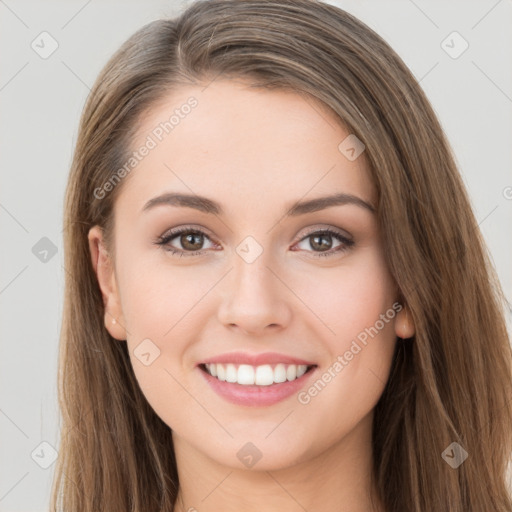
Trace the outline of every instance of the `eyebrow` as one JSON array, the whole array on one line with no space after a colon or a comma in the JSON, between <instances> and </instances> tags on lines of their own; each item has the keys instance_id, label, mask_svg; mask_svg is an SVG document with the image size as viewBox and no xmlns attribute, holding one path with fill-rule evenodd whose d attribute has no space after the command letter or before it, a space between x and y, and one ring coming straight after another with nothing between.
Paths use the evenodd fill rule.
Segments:
<instances>
[{"instance_id":1,"label":"eyebrow","mask_svg":"<svg viewBox=\"0 0 512 512\"><path fill-rule=\"evenodd\" d=\"M333 206L350 205L355 205L375 213L375 209L373 205L354 195L343 193L338 193L332 195L294 203L287 209L285 216L289 217L293 217L322 210ZM142 211L145 212L157 206L163 205L192 208L208 214L221 215L225 214L220 204L213 200L203 196L194 195L179 193L166 193L149 200L144 206Z\"/></svg>"}]
</instances>

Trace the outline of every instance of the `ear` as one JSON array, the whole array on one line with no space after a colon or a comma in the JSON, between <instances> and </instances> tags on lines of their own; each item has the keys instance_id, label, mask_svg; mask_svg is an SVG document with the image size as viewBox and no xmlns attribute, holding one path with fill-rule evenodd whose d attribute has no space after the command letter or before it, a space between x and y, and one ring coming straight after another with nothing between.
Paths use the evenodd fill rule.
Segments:
<instances>
[{"instance_id":1,"label":"ear","mask_svg":"<svg viewBox=\"0 0 512 512\"><path fill-rule=\"evenodd\" d=\"M411 338L415 333L415 326L412 317L411 313L408 308L406 304L403 304L402 309L397 313L395 321L395 329L396 335L400 338L404 339Z\"/></svg>"},{"instance_id":2,"label":"ear","mask_svg":"<svg viewBox=\"0 0 512 512\"><path fill-rule=\"evenodd\" d=\"M93 267L96 274L99 286L102 293L105 310L104 319L105 327L112 337L119 340L126 340L126 336L125 321L123 315L112 259L108 253L105 244L101 227L96 225L89 230L88 238Z\"/></svg>"}]
</instances>

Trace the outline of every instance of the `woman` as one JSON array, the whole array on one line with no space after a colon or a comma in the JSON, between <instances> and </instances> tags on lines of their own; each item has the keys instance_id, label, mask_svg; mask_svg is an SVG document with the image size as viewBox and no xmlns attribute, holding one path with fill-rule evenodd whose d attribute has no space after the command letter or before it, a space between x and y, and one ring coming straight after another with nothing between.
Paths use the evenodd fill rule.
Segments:
<instances>
[{"instance_id":1,"label":"woman","mask_svg":"<svg viewBox=\"0 0 512 512\"><path fill-rule=\"evenodd\" d=\"M375 32L341 9L311 0L261 1L214 0L194 3L177 19L155 21L142 28L122 46L100 73L84 110L66 197L66 296L62 335L60 399L64 422L51 510L95 511L326 510L395 512L512 510L505 472L511 453L511 351L502 311L504 300L445 136L426 97L400 58Z\"/></svg>"}]
</instances>

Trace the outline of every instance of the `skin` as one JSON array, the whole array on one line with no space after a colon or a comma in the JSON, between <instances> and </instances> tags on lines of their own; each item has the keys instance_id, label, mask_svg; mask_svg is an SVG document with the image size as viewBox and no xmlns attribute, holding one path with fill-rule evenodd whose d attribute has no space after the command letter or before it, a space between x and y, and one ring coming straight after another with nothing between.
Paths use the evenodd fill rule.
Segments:
<instances>
[{"instance_id":1,"label":"skin","mask_svg":"<svg viewBox=\"0 0 512 512\"><path fill-rule=\"evenodd\" d=\"M89 230L91 257L105 301L105 326L118 342L128 344L135 375L150 405L172 430L181 487L176 510L219 511L325 511L363 512L383 510L377 499L371 507L371 435L373 412L388 379L396 337L410 338L415 331L405 308L389 321L322 391L307 404L300 404L296 394L274 405L262 407L237 406L224 400L209 387L196 365L208 357L235 351L252 353L277 352L317 363L316 377L309 380L306 389L346 351L359 333L371 326L398 300L398 291L386 265L375 213L352 203L288 218L283 215L293 203L339 192L353 194L375 206L377 197L363 154L351 162L337 148L349 133L322 104L289 91L268 91L251 88L242 81L217 79L207 87L183 86L146 114L133 147L140 148L154 127L193 95L199 103L138 165L126 179L115 204L115 254L108 254L98 225ZM146 201L167 191L204 195L222 204L224 215L212 215L189 208L161 205L142 213ZM202 255L177 257L153 242L173 228L188 225L201 229L208 235L194 245ZM310 235L329 227L351 236L355 243L345 251L332 252L343 243L334 237L325 239L332 256L324 258ZM248 264L235 249L250 234L264 251L254 262ZM159 349L161 354L147 367L134 354L134 349L147 338ZM251 469L244 466L236 454L247 442L253 443L263 456ZM185 251L186 239L178 235L168 244Z\"/></svg>"}]
</instances>

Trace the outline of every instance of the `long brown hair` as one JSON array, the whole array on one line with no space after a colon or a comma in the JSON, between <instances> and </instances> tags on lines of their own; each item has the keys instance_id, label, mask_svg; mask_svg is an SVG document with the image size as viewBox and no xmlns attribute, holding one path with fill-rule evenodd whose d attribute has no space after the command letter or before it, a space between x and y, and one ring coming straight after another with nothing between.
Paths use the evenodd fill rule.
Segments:
<instances>
[{"instance_id":1,"label":"long brown hair","mask_svg":"<svg viewBox=\"0 0 512 512\"><path fill-rule=\"evenodd\" d=\"M387 512L511 512L512 503L505 476L511 452L512 398L511 350L502 307L506 304L445 135L423 91L404 63L383 39L363 23L337 7L312 0L211 0L195 2L177 18L152 21L130 37L107 63L98 78L84 107L65 199L65 297L59 361L59 399L63 420L59 455L53 487L51 509L72 512L172 511L177 494L178 478L170 429L151 409L136 381L125 343L114 340L104 326L104 304L90 257L87 235L90 228L99 223L112 242L113 205L123 186L123 181L101 199L94 193L125 163L141 115L180 85L206 83L218 76L246 78L256 87L285 88L321 101L337 114L340 123L364 143L369 169L378 193L378 216L388 265L417 326L414 338L398 341L389 380L375 411L373 442L375 482ZM454 470L441 455L455 441L468 453L468 458Z\"/></svg>"}]
</instances>

